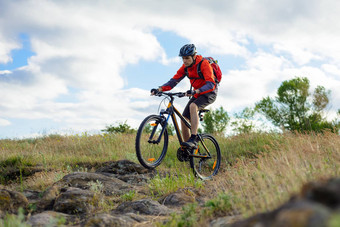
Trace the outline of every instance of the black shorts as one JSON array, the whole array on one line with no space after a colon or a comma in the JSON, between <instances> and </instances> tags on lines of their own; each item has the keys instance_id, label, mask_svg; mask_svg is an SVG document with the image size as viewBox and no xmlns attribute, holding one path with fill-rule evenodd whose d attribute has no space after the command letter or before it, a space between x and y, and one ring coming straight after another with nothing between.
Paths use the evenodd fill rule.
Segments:
<instances>
[{"instance_id":1,"label":"black shorts","mask_svg":"<svg viewBox=\"0 0 340 227\"><path fill-rule=\"evenodd\" d=\"M205 94L204 94L198 97L199 98L192 97L187 104L184 110L182 115L186 118L190 120L190 111L189 107L191 103L195 103L198 107L199 110L203 109L210 104L211 104L216 100L216 96L217 96L215 92L210 92Z\"/></svg>"}]
</instances>

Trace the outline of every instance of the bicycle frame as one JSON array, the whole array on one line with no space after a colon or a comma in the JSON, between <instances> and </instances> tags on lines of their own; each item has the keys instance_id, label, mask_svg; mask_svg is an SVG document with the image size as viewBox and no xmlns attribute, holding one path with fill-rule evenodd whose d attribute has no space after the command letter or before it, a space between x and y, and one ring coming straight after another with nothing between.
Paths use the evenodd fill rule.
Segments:
<instances>
[{"instance_id":1,"label":"bicycle frame","mask_svg":"<svg viewBox=\"0 0 340 227\"><path fill-rule=\"evenodd\" d=\"M164 116L164 114L168 114L168 116L166 119L165 125L162 130L157 141L151 141L154 142L159 143L164 132L167 126L170 115L174 125L175 129L180 145L183 143L183 139L182 134L180 130L176 116L177 115L185 124L190 130L191 128L191 124L187 121L189 120L185 119L183 115L177 110L173 104L174 98L173 96L169 96L170 100L166 110L165 111L161 111L159 115ZM208 154L208 157L207 155L203 155L189 154L189 156L197 157L202 158L211 158L211 155L208 148L207 148L200 135L199 136L203 146L206 150ZM157 127L155 127L152 132L150 138L152 138L155 132Z\"/></svg>"},{"instance_id":2,"label":"bicycle frame","mask_svg":"<svg viewBox=\"0 0 340 227\"><path fill-rule=\"evenodd\" d=\"M161 112L160 115L169 114L167 118L166 119L166 124L161 133L160 137L165 132L163 132L166 127L168 123L169 118L170 116L172 120L175 128L176 134L178 138L180 144L182 144L183 140L183 139L179 126L176 116L177 115L185 124L189 129L191 129L191 125L182 115L175 107L173 104L174 99L171 95L170 97L170 101L168 105L166 110Z\"/></svg>"}]
</instances>

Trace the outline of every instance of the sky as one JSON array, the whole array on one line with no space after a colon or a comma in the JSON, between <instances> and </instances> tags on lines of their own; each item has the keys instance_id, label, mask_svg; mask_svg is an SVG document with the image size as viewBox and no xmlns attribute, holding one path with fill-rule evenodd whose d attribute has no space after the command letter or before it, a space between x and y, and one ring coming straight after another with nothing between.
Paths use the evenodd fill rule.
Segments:
<instances>
[{"instance_id":1,"label":"sky","mask_svg":"<svg viewBox=\"0 0 340 227\"><path fill-rule=\"evenodd\" d=\"M334 118L336 110L340 108L340 2L335 0L278 0L274 1L264 0L197 0L193 1L179 0L102 0L95 1L84 0L0 0L0 138L16 139L54 134L69 134L96 133L110 125L115 125L125 122L136 129L145 116L157 113L162 101L159 97L150 97L150 89L161 85L168 81L182 65L178 52L183 45L189 43L195 43L199 54L217 59L223 73L216 102L210 106L214 109L221 106L231 114L252 106L266 96L274 97L278 88L283 81L298 77L306 77L310 80L311 92L318 84L332 91L330 102L326 112L327 117ZM189 81L185 79L175 87L173 91L187 91L190 87ZM177 109L182 110L188 98L176 99Z\"/></svg>"}]
</instances>

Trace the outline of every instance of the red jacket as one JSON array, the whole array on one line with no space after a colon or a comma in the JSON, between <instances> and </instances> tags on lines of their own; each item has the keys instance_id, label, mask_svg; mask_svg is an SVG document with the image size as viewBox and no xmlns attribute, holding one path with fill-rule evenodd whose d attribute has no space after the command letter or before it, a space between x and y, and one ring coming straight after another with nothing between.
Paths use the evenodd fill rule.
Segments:
<instances>
[{"instance_id":1,"label":"red jacket","mask_svg":"<svg viewBox=\"0 0 340 227\"><path fill-rule=\"evenodd\" d=\"M185 65L183 64L179 70L177 72L168 82L161 86L162 90L165 91L171 90L174 87L186 76L190 79L190 82L194 90L200 89L200 93L199 94L195 94L194 97L196 98L203 94L208 93L215 90L216 86L215 80L214 77L213 70L208 60L203 60L202 64L201 65L201 71L204 77L204 79L200 78L197 72L197 67L198 63L204 58L200 55L197 55L194 64L190 67L187 68L188 75L187 76L186 74Z\"/></svg>"}]
</instances>

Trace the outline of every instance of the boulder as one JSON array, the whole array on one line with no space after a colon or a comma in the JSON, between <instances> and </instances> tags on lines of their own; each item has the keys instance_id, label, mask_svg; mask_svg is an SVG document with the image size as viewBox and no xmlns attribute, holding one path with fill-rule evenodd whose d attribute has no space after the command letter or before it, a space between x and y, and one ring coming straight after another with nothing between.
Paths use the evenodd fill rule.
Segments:
<instances>
[{"instance_id":1,"label":"boulder","mask_svg":"<svg viewBox=\"0 0 340 227\"><path fill-rule=\"evenodd\" d=\"M37 207L38 211L47 210L52 210L56 199L60 194L62 190L66 191L69 187L82 189L83 190L89 190L91 187L91 185L97 185L101 192L108 196L117 195L121 195L135 189L134 186L131 185L114 177L105 176L105 175L98 173L79 172L75 172L67 175L63 177L63 179L59 181L54 184L43 193L41 200L37 202Z\"/></svg>"},{"instance_id":2,"label":"boulder","mask_svg":"<svg viewBox=\"0 0 340 227\"><path fill-rule=\"evenodd\" d=\"M0 189L0 210L3 216L4 213L17 213L17 212L20 207L26 209L28 205L29 204L27 199L22 193L8 190L6 189Z\"/></svg>"},{"instance_id":3,"label":"boulder","mask_svg":"<svg viewBox=\"0 0 340 227\"><path fill-rule=\"evenodd\" d=\"M172 210L171 210L165 206L160 204L159 202L149 199L143 199L141 200L129 202L125 202L119 205L115 210L116 213L132 213L150 215L168 215L170 214Z\"/></svg>"},{"instance_id":4,"label":"boulder","mask_svg":"<svg viewBox=\"0 0 340 227\"><path fill-rule=\"evenodd\" d=\"M224 217L218 218L212 221L211 220L210 227L226 227L231 226L229 225L241 219L241 217L239 216L228 216Z\"/></svg>"},{"instance_id":5,"label":"boulder","mask_svg":"<svg viewBox=\"0 0 340 227\"><path fill-rule=\"evenodd\" d=\"M286 208L282 208L275 216L272 222L274 226L282 227L287 226L302 226L315 227L326 226L327 222L331 215L331 210L328 208L320 204L301 200L303 201L297 201Z\"/></svg>"},{"instance_id":6,"label":"boulder","mask_svg":"<svg viewBox=\"0 0 340 227\"><path fill-rule=\"evenodd\" d=\"M37 207L37 211L49 210L53 209L53 206L56 199L59 194L60 194L61 186L57 184L54 184L46 190L43 194L42 198L36 203Z\"/></svg>"},{"instance_id":7,"label":"boulder","mask_svg":"<svg viewBox=\"0 0 340 227\"><path fill-rule=\"evenodd\" d=\"M97 183L102 185L102 189L101 189L104 194L109 196L112 195L121 195L126 193L134 189L133 185L128 184L125 182L114 177L105 176L105 175L98 173L79 172L75 172L67 175L60 181L57 183L62 187L74 187L82 189L89 189L90 187L90 182Z\"/></svg>"},{"instance_id":8,"label":"boulder","mask_svg":"<svg viewBox=\"0 0 340 227\"><path fill-rule=\"evenodd\" d=\"M148 183L151 178L155 176L152 174L139 174L133 173L135 174L129 174L125 175L115 174L115 177L129 184L140 186L144 185L144 184ZM105 174L104 172L103 174Z\"/></svg>"},{"instance_id":9,"label":"boulder","mask_svg":"<svg viewBox=\"0 0 340 227\"><path fill-rule=\"evenodd\" d=\"M23 191L23 195L27 198L30 204L34 204L38 202L41 199L40 194L41 196L41 192L33 190L29 190L27 189Z\"/></svg>"},{"instance_id":10,"label":"boulder","mask_svg":"<svg viewBox=\"0 0 340 227\"><path fill-rule=\"evenodd\" d=\"M304 185L299 196L300 199L305 199L307 200L316 202L328 207L332 209L335 209L340 208L340 178L333 178L326 181L323 181L311 182Z\"/></svg>"},{"instance_id":11,"label":"boulder","mask_svg":"<svg viewBox=\"0 0 340 227\"><path fill-rule=\"evenodd\" d=\"M96 172L101 172L117 174L124 175L133 174L137 173L138 174L146 174L155 171L149 170L140 165L128 160L118 160L120 161L106 163L106 164L104 167L98 168Z\"/></svg>"},{"instance_id":12,"label":"boulder","mask_svg":"<svg viewBox=\"0 0 340 227\"><path fill-rule=\"evenodd\" d=\"M159 201L162 204L168 206L175 207L182 206L188 203L192 203L195 202L195 193L188 189L181 189L177 191L166 196L161 198Z\"/></svg>"},{"instance_id":13,"label":"boulder","mask_svg":"<svg viewBox=\"0 0 340 227\"><path fill-rule=\"evenodd\" d=\"M53 226L59 226L65 224L74 223L78 219L75 216L62 213L53 211L47 211L33 215L27 220L27 224L38 227Z\"/></svg>"},{"instance_id":14,"label":"boulder","mask_svg":"<svg viewBox=\"0 0 340 227\"><path fill-rule=\"evenodd\" d=\"M99 199L97 198L94 192L88 190L84 190L77 188L69 187L71 188L67 188L65 192L61 192L61 193L56 199L53 208L56 211L68 214L80 214L89 213L93 211L98 203Z\"/></svg>"},{"instance_id":15,"label":"boulder","mask_svg":"<svg viewBox=\"0 0 340 227\"><path fill-rule=\"evenodd\" d=\"M301 191L297 196L293 196L289 201L276 209L272 211L255 215L247 219L236 222L228 226L236 227L261 226L278 226L276 227L292 226L311 227L328 226L329 221L333 216L339 215L340 207L340 178L335 179L330 179L326 181L311 182L304 185Z\"/></svg>"},{"instance_id":16,"label":"boulder","mask_svg":"<svg viewBox=\"0 0 340 227\"><path fill-rule=\"evenodd\" d=\"M98 214L93 217L89 218L84 225L84 227L111 227L130 226L134 226L137 222L133 219L130 217L126 215L118 215L103 213L105 214Z\"/></svg>"}]
</instances>

